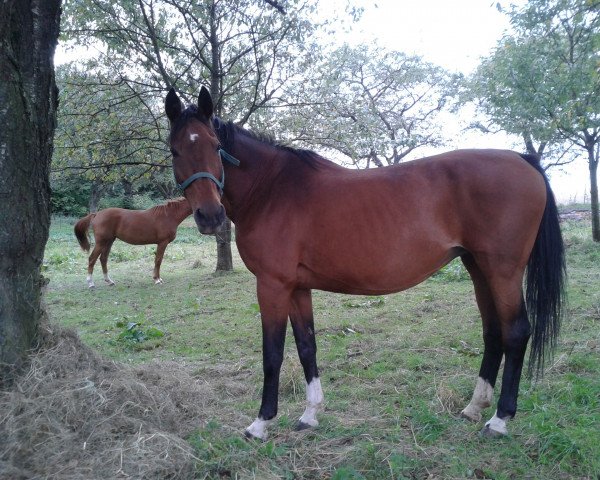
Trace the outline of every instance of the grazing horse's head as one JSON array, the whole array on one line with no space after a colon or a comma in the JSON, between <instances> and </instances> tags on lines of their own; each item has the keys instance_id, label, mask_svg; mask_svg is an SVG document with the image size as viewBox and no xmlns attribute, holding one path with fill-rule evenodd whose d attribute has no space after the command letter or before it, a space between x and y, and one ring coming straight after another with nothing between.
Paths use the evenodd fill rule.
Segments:
<instances>
[{"instance_id":1,"label":"grazing horse's head","mask_svg":"<svg viewBox=\"0 0 600 480\"><path fill-rule=\"evenodd\" d=\"M198 99L198 104L189 106L185 110L174 89L170 90L165 101L165 110L171 126L169 141L171 152L173 156L173 167L175 179L192 209L199 232L207 234L215 233L225 220L225 211L221 201L224 177L223 168L219 151L219 141L212 126L213 102L207 89L202 87Z\"/></svg>"}]
</instances>

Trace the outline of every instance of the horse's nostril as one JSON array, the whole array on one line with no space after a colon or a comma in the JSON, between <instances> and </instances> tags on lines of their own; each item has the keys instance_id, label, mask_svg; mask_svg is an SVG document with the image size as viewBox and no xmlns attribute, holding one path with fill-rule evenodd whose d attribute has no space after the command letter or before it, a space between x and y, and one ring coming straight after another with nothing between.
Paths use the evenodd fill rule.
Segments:
<instances>
[{"instance_id":1,"label":"horse's nostril","mask_svg":"<svg viewBox=\"0 0 600 480\"><path fill-rule=\"evenodd\" d=\"M202 209L196 209L194 212L194 219L201 233L213 233L222 225L225 220L225 211L223 206L219 205L216 209L212 210Z\"/></svg>"}]
</instances>

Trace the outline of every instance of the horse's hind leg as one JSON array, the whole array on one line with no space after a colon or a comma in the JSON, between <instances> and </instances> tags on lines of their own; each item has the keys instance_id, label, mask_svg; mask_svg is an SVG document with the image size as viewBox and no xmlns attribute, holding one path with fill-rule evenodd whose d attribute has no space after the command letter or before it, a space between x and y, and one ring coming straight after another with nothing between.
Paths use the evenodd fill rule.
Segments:
<instances>
[{"instance_id":1,"label":"horse's hind leg","mask_svg":"<svg viewBox=\"0 0 600 480\"><path fill-rule=\"evenodd\" d=\"M304 372L306 383L306 394L307 406L297 425L297 430L318 426L316 415L323 401L323 394L317 368L316 351L317 351L313 316L311 290L295 290L292 295L292 305L290 317L298 353Z\"/></svg>"},{"instance_id":2,"label":"horse's hind leg","mask_svg":"<svg viewBox=\"0 0 600 480\"><path fill-rule=\"evenodd\" d=\"M155 258L155 264L153 274L154 284L162 284L163 282L160 276L160 268L164 255L166 248L170 242L170 240L157 244L157 248Z\"/></svg>"},{"instance_id":3,"label":"horse's hind leg","mask_svg":"<svg viewBox=\"0 0 600 480\"><path fill-rule=\"evenodd\" d=\"M495 415L486 424L483 433L487 435L507 435L506 421L514 416L516 412L519 383L527 344L530 334L530 326L525 309L522 291L522 280L525 267L491 259L484 262L485 270L474 264L469 265L470 260L467 256L465 262L474 278L478 300L484 321L484 338L485 350L478 385L485 392L487 388L486 381L493 389L503 352L505 360L501 391ZM478 398L488 398L485 393ZM473 397L477 397L477 389Z\"/></svg>"},{"instance_id":4,"label":"horse's hind leg","mask_svg":"<svg viewBox=\"0 0 600 480\"><path fill-rule=\"evenodd\" d=\"M109 242L102 251L100 255L100 260L103 272L105 282L112 287L116 283L109 277L108 272L107 263L110 252L113 242Z\"/></svg>"},{"instance_id":5,"label":"horse's hind leg","mask_svg":"<svg viewBox=\"0 0 600 480\"><path fill-rule=\"evenodd\" d=\"M484 352L478 378L471 401L462 411L461 415L473 421L481 421L481 411L491 405L496 380L503 353L500 323L489 286L483 274L475 262L471 254L465 254L461 258L473 281L477 303L482 317L484 348Z\"/></svg>"},{"instance_id":6,"label":"horse's hind leg","mask_svg":"<svg viewBox=\"0 0 600 480\"><path fill-rule=\"evenodd\" d=\"M89 288L94 288L95 286L92 276L95 263L103 250L103 246L96 239L96 243L88 259L88 269L87 282Z\"/></svg>"},{"instance_id":7,"label":"horse's hind leg","mask_svg":"<svg viewBox=\"0 0 600 480\"><path fill-rule=\"evenodd\" d=\"M522 270L520 274L510 280L497 280L493 286L494 294L496 301L496 307L501 321L502 343L505 359L501 391L495 415L487 422L482 433L491 436L503 435L507 434L506 421L514 417L517 409L517 399L522 369L526 350L531 331L524 302L522 290Z\"/></svg>"}]
</instances>

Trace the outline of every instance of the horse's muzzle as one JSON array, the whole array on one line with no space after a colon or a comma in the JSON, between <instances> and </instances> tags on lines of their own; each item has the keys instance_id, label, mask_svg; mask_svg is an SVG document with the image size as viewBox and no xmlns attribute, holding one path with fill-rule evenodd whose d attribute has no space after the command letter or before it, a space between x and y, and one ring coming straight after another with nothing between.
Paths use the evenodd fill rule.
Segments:
<instances>
[{"instance_id":1,"label":"horse's muzzle","mask_svg":"<svg viewBox=\"0 0 600 480\"><path fill-rule=\"evenodd\" d=\"M214 234L225 221L226 217L224 206L219 205L216 211L212 212L207 210L197 209L194 212L194 219L197 225L199 231L203 234Z\"/></svg>"}]
</instances>

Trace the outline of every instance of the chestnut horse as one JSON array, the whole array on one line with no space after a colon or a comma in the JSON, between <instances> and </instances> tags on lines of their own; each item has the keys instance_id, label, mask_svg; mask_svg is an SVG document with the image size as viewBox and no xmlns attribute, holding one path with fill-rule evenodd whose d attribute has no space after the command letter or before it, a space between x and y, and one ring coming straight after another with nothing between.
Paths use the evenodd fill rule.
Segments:
<instances>
[{"instance_id":1,"label":"chestnut horse","mask_svg":"<svg viewBox=\"0 0 600 480\"><path fill-rule=\"evenodd\" d=\"M89 288L95 287L92 276L95 263L99 256L106 284L114 285L114 281L108 276L107 263L109 254L113 243L117 238L130 244L137 245L157 244L153 277L155 284L163 283L160 274L160 267L167 245L175 239L177 228L192 212L188 202L184 197L144 210L130 210L119 208L108 208L95 213L91 213L79 220L75 225L74 229L75 235L82 249L87 252L90 248L87 231L91 223L95 239L95 246L89 257L87 281Z\"/></svg>"},{"instance_id":2,"label":"chestnut horse","mask_svg":"<svg viewBox=\"0 0 600 480\"><path fill-rule=\"evenodd\" d=\"M181 184L201 233L214 233L228 216L236 225L236 245L245 264L255 276L262 323L264 385L258 418L246 429L246 435L266 439L268 426L277 414L279 377L288 317L291 323L307 386L307 405L297 428L315 427L323 396L317 365L311 289L376 296L400 291L419 284L455 257L460 257L472 279L483 325L484 355L472 398L461 415L479 422L482 410L490 405L502 357L505 361L497 409L481 432L491 436L507 434L506 421L516 414L519 383L527 344L531 335L530 373L538 373L555 343L559 332L565 273L564 250L555 201L545 174L536 157L503 150L460 150L384 168L364 170L346 169L310 151L281 146L213 116L213 101L203 86L197 104L185 108L172 88L164 104L170 123L170 143L175 180ZM526 295L522 292L526 269Z\"/></svg>"}]
</instances>

